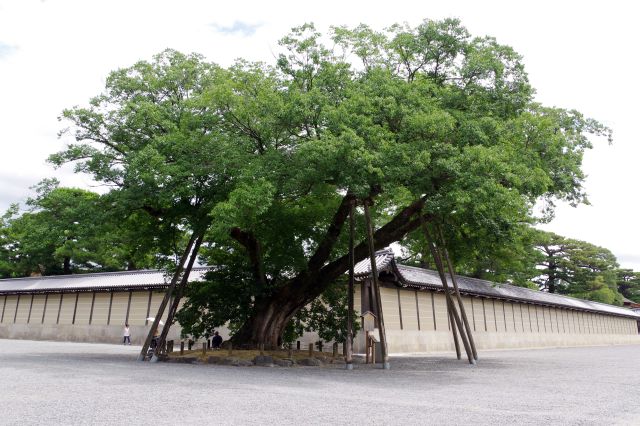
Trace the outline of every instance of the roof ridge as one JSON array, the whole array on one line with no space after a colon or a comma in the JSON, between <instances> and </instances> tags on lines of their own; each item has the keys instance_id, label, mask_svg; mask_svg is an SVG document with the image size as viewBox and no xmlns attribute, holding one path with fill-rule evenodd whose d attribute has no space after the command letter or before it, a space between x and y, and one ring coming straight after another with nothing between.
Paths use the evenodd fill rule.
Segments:
<instances>
[{"instance_id":1,"label":"roof ridge","mask_svg":"<svg viewBox=\"0 0 640 426\"><path fill-rule=\"evenodd\" d=\"M608 304L600 302L583 299L567 295L563 295L555 293L550 293L519 286L507 283L502 283L456 274L455 275L456 277L460 277L474 282L493 287L508 287L504 290L514 289L523 290L532 294L533 295L543 295L557 300L548 302L551 303L562 305L559 300L568 299L585 304L588 306L594 308L599 307L629 310L621 306ZM407 283L415 285L419 285L419 282L412 281L403 276L400 268L407 268L418 271L426 272L440 275L436 270L401 264L394 262L396 267L400 275L399 279ZM445 272L447 276L451 275Z\"/></svg>"},{"instance_id":2,"label":"roof ridge","mask_svg":"<svg viewBox=\"0 0 640 426\"><path fill-rule=\"evenodd\" d=\"M46 280L67 279L73 279L85 277L100 276L134 275L135 274L151 274L153 273L166 272L162 269L138 269L140 270L126 271L119 271L97 272L73 274L51 275L8 278L4 278L0 279L0 285L4 282L15 281ZM200 266L192 268L192 271L196 271L205 270L211 268L210 266Z\"/></svg>"}]
</instances>

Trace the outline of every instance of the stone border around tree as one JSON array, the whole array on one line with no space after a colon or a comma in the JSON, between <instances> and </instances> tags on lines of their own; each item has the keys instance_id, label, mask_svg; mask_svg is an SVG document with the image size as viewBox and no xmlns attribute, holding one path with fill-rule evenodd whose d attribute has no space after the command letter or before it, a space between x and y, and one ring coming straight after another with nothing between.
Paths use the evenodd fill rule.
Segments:
<instances>
[{"instance_id":1,"label":"stone border around tree","mask_svg":"<svg viewBox=\"0 0 640 426\"><path fill-rule=\"evenodd\" d=\"M341 357L315 356L298 359L273 357L269 355L259 355L250 360L234 356L224 356L208 355L205 360L202 356L191 356L171 357L163 356L159 360L163 362L183 364L199 364L197 365L209 364L227 366L249 367L253 366L268 367L282 367L286 368L295 367L320 367L332 365L345 365L345 360ZM365 360L358 357L354 357L354 363L360 364Z\"/></svg>"}]
</instances>

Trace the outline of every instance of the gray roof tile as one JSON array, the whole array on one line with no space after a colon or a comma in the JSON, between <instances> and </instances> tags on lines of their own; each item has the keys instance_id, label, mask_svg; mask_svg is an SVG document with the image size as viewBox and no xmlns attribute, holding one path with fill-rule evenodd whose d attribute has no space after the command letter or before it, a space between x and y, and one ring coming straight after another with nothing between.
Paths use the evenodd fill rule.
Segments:
<instances>
[{"instance_id":1,"label":"gray roof tile","mask_svg":"<svg viewBox=\"0 0 640 426\"><path fill-rule=\"evenodd\" d=\"M626 308L549 293L516 286L456 275L456 281L462 294L496 298L550 306L557 306L572 309L631 317L640 318L639 314ZM438 272L431 270L397 264L393 253L389 248L376 253L376 265L379 272L390 272L396 277L395 284L401 287L422 288L428 288L441 291L443 287ZM355 265L356 278L360 280L370 276L370 262L368 258ZM454 288L450 277L447 273L447 279L449 287Z\"/></svg>"},{"instance_id":2,"label":"gray roof tile","mask_svg":"<svg viewBox=\"0 0 640 426\"><path fill-rule=\"evenodd\" d=\"M171 276L166 276L163 270L139 270L137 271L130 271L53 276L33 277L0 280L0 294L52 292L86 291L118 289L131 289L164 288L170 284ZM196 281L202 278L208 268L204 267L193 268L188 281Z\"/></svg>"}]
</instances>

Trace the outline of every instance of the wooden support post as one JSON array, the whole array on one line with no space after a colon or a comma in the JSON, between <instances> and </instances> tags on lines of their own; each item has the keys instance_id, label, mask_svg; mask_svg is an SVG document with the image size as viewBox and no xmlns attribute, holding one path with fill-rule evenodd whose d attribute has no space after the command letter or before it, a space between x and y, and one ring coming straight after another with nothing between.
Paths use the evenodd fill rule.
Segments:
<instances>
[{"instance_id":1,"label":"wooden support post","mask_svg":"<svg viewBox=\"0 0 640 426\"><path fill-rule=\"evenodd\" d=\"M185 347L184 341L181 341L180 348L180 355L184 355L184 345Z\"/></svg>"},{"instance_id":2,"label":"wooden support post","mask_svg":"<svg viewBox=\"0 0 640 426\"><path fill-rule=\"evenodd\" d=\"M168 351L169 353L173 353L174 351L174 340L170 340L168 343Z\"/></svg>"},{"instance_id":3,"label":"wooden support post","mask_svg":"<svg viewBox=\"0 0 640 426\"><path fill-rule=\"evenodd\" d=\"M371 267L372 280L376 297L377 318L380 340L383 369L390 369L390 364L389 360L387 343L381 299L376 261L375 245L373 235L373 230L369 208L370 199L363 202L366 224Z\"/></svg>"},{"instance_id":4,"label":"wooden support post","mask_svg":"<svg viewBox=\"0 0 640 426\"><path fill-rule=\"evenodd\" d=\"M174 319L176 313L184 290L188 284L188 279L204 237L204 230L197 238L193 246L192 253L188 263L183 272L182 278L174 293L175 294L168 313L166 322L159 337L158 342L161 347L163 346L171 326L172 326Z\"/></svg>"},{"instance_id":5,"label":"wooden support post","mask_svg":"<svg viewBox=\"0 0 640 426\"><path fill-rule=\"evenodd\" d=\"M366 361L365 359L366 364L369 364L370 362L370 355L371 343L371 339L367 332L365 339L365 353Z\"/></svg>"},{"instance_id":6,"label":"wooden support post","mask_svg":"<svg viewBox=\"0 0 640 426\"><path fill-rule=\"evenodd\" d=\"M230 342L229 341L228 348L228 354L230 357L233 353L233 344Z\"/></svg>"},{"instance_id":7,"label":"wooden support post","mask_svg":"<svg viewBox=\"0 0 640 426\"><path fill-rule=\"evenodd\" d=\"M453 336L455 349L457 358L459 361L461 358L461 353L459 341L456 328L456 323L453 317L453 314L450 306L451 304L451 300L449 296L445 293L449 322Z\"/></svg>"},{"instance_id":8,"label":"wooden support post","mask_svg":"<svg viewBox=\"0 0 640 426\"><path fill-rule=\"evenodd\" d=\"M138 361L144 361L146 358L147 352L155 333L165 309L172 295L177 283L182 275L183 268L192 251L194 245L197 238L196 232L193 232L174 273L170 284L158 309L158 311L152 324L149 332L138 357Z\"/></svg>"},{"instance_id":9,"label":"wooden support post","mask_svg":"<svg viewBox=\"0 0 640 426\"><path fill-rule=\"evenodd\" d=\"M474 359L478 360L477 352L474 340L471 331L471 329L463 302L460 293L452 262L451 261L445 243L443 234L440 228L439 232L442 250L447 264L449 273L453 284L454 290L460 310L461 315L469 341Z\"/></svg>"},{"instance_id":10,"label":"wooden support post","mask_svg":"<svg viewBox=\"0 0 640 426\"><path fill-rule=\"evenodd\" d=\"M309 343L308 348L308 356L311 357L313 356L313 343Z\"/></svg>"},{"instance_id":11,"label":"wooden support post","mask_svg":"<svg viewBox=\"0 0 640 426\"><path fill-rule=\"evenodd\" d=\"M205 355L206 355L207 351L207 345L204 341L202 344L202 354Z\"/></svg>"},{"instance_id":12,"label":"wooden support post","mask_svg":"<svg viewBox=\"0 0 640 426\"><path fill-rule=\"evenodd\" d=\"M339 343L335 342L333 344L333 350L332 357L335 358L337 357L338 349L338 344Z\"/></svg>"},{"instance_id":13,"label":"wooden support post","mask_svg":"<svg viewBox=\"0 0 640 426\"><path fill-rule=\"evenodd\" d=\"M354 302L354 288L355 284L354 271L355 264L354 251L355 227L354 208L355 210L355 200L350 204L349 221L349 270L348 293L348 304L347 327L347 334L345 343L346 347L346 363L345 367L348 371L353 369L353 338Z\"/></svg>"},{"instance_id":14,"label":"wooden support post","mask_svg":"<svg viewBox=\"0 0 640 426\"><path fill-rule=\"evenodd\" d=\"M438 249L431 238L426 225L422 219L422 227L437 268L445 293L448 298L448 306L450 307L452 315L459 332L470 364L474 364L476 363L468 341L467 336L455 306L451 298L451 293L448 284L442 261Z\"/></svg>"},{"instance_id":15,"label":"wooden support post","mask_svg":"<svg viewBox=\"0 0 640 426\"><path fill-rule=\"evenodd\" d=\"M291 359L293 358L293 352L292 345L289 345L288 352L288 358Z\"/></svg>"}]
</instances>

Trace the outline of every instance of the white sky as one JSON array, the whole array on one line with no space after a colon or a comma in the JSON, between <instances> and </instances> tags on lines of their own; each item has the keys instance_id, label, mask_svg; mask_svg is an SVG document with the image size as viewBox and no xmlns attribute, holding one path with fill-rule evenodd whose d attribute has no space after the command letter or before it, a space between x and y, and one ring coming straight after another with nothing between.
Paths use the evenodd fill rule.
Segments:
<instances>
[{"instance_id":1,"label":"white sky","mask_svg":"<svg viewBox=\"0 0 640 426\"><path fill-rule=\"evenodd\" d=\"M491 35L523 54L531 82L537 90L537 100L547 105L576 109L614 128L614 145L599 140L585 159L584 168L589 176L586 185L592 205L575 208L560 206L554 221L544 228L563 235L588 241L612 249L622 266L640 270L639 236L636 215L640 202L632 188L639 182L640 172L635 166L640 150L636 143L637 102L640 97L640 86L635 82L640 65L637 52L640 30L637 21L639 15L631 1L490 1L332 1L315 2L289 1L156 1L114 0L68 1L0 0L0 174L0 211L4 211L11 202L22 202L30 193L28 188L45 177L56 176L65 185L92 187L90 178L71 174L70 168L56 171L44 161L48 155L63 148L65 141L57 138L57 133L64 125L56 120L64 108L84 104L101 91L109 71L146 59L168 47L185 52L197 52L222 65L228 65L236 58L271 61L279 39L293 26L312 21L323 32L330 25L355 25L363 22L379 29L398 22L419 23L423 18L436 19L458 16L473 35Z\"/></svg>"}]
</instances>

